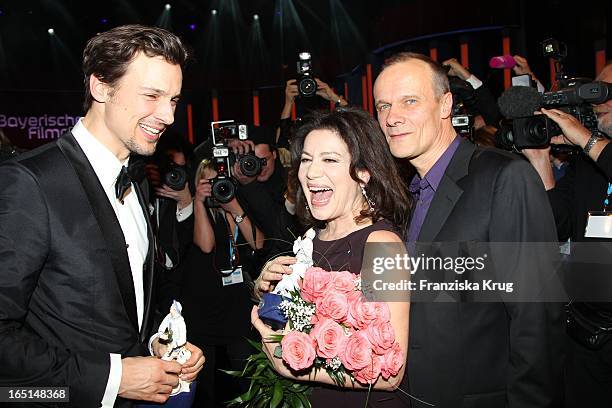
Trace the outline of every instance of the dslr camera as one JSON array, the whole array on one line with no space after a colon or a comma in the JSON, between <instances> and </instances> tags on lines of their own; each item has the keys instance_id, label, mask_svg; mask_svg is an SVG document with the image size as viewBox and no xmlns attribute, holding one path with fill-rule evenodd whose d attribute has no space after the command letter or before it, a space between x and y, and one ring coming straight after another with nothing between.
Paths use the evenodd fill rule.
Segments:
<instances>
[{"instance_id":1,"label":"dslr camera","mask_svg":"<svg viewBox=\"0 0 612 408\"><path fill-rule=\"evenodd\" d=\"M556 60L558 68L557 78L559 90L540 94L533 88L526 87L520 98L518 92L516 100L508 99L503 103L504 94L499 102L502 113L508 118L503 121L496 136L498 144L505 149L519 151L524 148L536 148L545 146L550 143L551 137L562 134L560 127L553 121L544 115L531 115L532 112L543 107L549 109L554 108L565 112L577 118L583 126L592 131L597 131L597 118L590 104L601 104L612 98L612 84L598 81L594 82L585 78L569 78L563 74L560 60L567 55L566 45L550 38L542 43L543 54ZM514 111L512 104L520 105L525 104L517 107L516 112L524 111L519 116L509 115L508 111ZM507 105L505 110L502 105ZM527 115L525 111L530 111Z\"/></svg>"},{"instance_id":2,"label":"dslr camera","mask_svg":"<svg viewBox=\"0 0 612 408\"><path fill-rule=\"evenodd\" d=\"M176 191L180 191L184 189L188 181L188 175L186 170L184 166L181 166L175 163L167 157L162 157L158 164L158 167L161 179L162 184L166 185L170 188Z\"/></svg>"},{"instance_id":3,"label":"dslr camera","mask_svg":"<svg viewBox=\"0 0 612 408\"><path fill-rule=\"evenodd\" d=\"M242 173L246 176L250 177L257 176L267 163L266 159L259 158L251 152L236 156L228 146L228 142L233 139L242 140L248 140L248 130L247 125L234 123L233 119L224 121L211 122L212 154L212 167L217 171L217 176L211 180L213 198L217 203L213 202L208 203L209 207L218 206L218 203L227 203L235 197L236 189L236 184L232 174L232 166L237 162Z\"/></svg>"},{"instance_id":4,"label":"dslr camera","mask_svg":"<svg viewBox=\"0 0 612 408\"><path fill-rule=\"evenodd\" d=\"M317 90L317 84L315 80L312 72L312 68L311 55L309 52L301 52L298 57L297 68L297 83L299 94L303 97L311 97L315 95Z\"/></svg>"}]
</instances>

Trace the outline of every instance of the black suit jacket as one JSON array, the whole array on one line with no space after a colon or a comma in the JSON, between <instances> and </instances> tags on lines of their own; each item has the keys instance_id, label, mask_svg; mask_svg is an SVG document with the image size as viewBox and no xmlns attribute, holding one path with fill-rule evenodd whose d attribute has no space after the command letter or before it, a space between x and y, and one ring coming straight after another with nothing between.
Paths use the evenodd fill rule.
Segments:
<instances>
[{"instance_id":1,"label":"black suit jacket","mask_svg":"<svg viewBox=\"0 0 612 408\"><path fill-rule=\"evenodd\" d=\"M518 408L556 406L556 394L560 388L563 334L561 305L552 303L472 302L460 298L452 302L412 302L410 314L410 331L407 372L411 394L438 407L514 407ZM453 157L436 192L420 232L418 242L553 242L549 256L554 257L556 234L550 206L540 179L528 163L506 152L478 147L463 139ZM492 251L491 256L506 280L521 280L521 260L525 260L526 253L504 254ZM427 406L413 400L414 407Z\"/></svg>"},{"instance_id":2,"label":"black suit jacket","mask_svg":"<svg viewBox=\"0 0 612 408\"><path fill-rule=\"evenodd\" d=\"M151 329L152 277L151 272L153 236L149 227L149 253L144 274L145 309L142 330L138 330L134 286L123 233L113 210L93 169L71 133L57 140L0 166L0 385L44 386L69 386L71 407L99 407L106 385L110 367L109 352L129 356L148 354L144 344ZM128 403L118 398L117 405Z\"/></svg>"}]
</instances>

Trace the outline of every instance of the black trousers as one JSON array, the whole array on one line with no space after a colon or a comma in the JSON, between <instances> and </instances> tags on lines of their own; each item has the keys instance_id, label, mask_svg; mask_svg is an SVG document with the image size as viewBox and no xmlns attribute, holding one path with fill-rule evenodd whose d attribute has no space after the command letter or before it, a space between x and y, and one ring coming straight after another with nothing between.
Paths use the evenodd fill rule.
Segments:
<instances>
[{"instance_id":1,"label":"black trousers","mask_svg":"<svg viewBox=\"0 0 612 408\"><path fill-rule=\"evenodd\" d=\"M612 338L600 350L591 350L584 347L568 336L568 342L565 372L565 408L602 407L612 406Z\"/></svg>"}]
</instances>

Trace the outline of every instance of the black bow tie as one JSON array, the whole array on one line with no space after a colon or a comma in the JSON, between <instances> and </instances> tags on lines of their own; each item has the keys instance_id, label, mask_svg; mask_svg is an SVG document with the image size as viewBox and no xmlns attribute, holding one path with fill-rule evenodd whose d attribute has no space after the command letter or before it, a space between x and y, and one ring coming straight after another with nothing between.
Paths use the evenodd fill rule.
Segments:
<instances>
[{"instance_id":1,"label":"black bow tie","mask_svg":"<svg viewBox=\"0 0 612 408\"><path fill-rule=\"evenodd\" d=\"M132 179L131 175L130 175L127 167L123 166L122 167L116 180L115 187L116 198L120 200L123 205L123 198L127 190L131 187Z\"/></svg>"}]
</instances>

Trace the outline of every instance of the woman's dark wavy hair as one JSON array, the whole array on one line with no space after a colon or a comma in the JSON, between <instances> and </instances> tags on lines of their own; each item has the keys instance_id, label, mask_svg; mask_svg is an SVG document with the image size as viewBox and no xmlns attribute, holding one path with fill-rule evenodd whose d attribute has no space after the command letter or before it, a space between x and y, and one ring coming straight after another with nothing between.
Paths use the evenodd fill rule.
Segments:
<instances>
[{"instance_id":1,"label":"woman's dark wavy hair","mask_svg":"<svg viewBox=\"0 0 612 408\"><path fill-rule=\"evenodd\" d=\"M94 102L89 87L90 76L94 75L103 82L113 87L125 73L129 65L137 53L141 52L150 57L162 56L167 62L184 67L189 57L189 52L187 48L176 35L162 28L139 25L120 26L99 34L89 40L84 50L82 67L84 74L84 86L85 90L84 109L86 113Z\"/></svg>"},{"instance_id":2,"label":"woman's dark wavy hair","mask_svg":"<svg viewBox=\"0 0 612 408\"><path fill-rule=\"evenodd\" d=\"M314 219L306 207L306 200L298 178L298 173L305 139L309 133L315 130L330 130L338 134L346 144L351 157L349 172L351 178L357 182L362 182L357 175L357 170L367 170L370 174L370 179L366 186L367 195L375 203L374 212L365 207L356 219L357 223L369 217L374 222L384 218L398 228L403 235L405 231L410 211L410 201L407 191L407 187L401 178L394 158L390 152L385 138L377 122L366 112L357 108L339 108L332 112L326 111L316 111L304 119L302 124L295 132L291 147L292 153L292 165L289 180L296 195L296 213L303 224L321 226L321 221Z\"/></svg>"}]
</instances>

